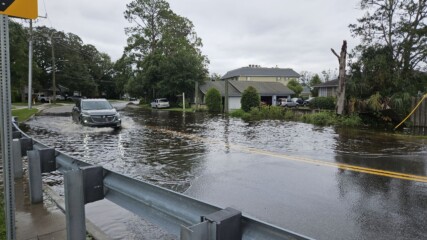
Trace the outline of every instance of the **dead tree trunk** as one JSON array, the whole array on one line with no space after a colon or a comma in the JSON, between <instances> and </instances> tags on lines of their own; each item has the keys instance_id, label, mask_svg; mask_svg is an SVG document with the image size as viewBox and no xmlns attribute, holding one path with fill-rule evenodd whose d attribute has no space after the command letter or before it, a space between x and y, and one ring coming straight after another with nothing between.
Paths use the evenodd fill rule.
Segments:
<instances>
[{"instance_id":1,"label":"dead tree trunk","mask_svg":"<svg viewBox=\"0 0 427 240\"><path fill-rule=\"evenodd\" d=\"M340 55L338 55L332 48L331 50L334 55L338 58L339 66L339 84L337 94L337 101L336 114L341 115L344 113L345 99L345 95L346 75L346 65L347 47L347 43L345 39L342 46Z\"/></svg>"}]
</instances>

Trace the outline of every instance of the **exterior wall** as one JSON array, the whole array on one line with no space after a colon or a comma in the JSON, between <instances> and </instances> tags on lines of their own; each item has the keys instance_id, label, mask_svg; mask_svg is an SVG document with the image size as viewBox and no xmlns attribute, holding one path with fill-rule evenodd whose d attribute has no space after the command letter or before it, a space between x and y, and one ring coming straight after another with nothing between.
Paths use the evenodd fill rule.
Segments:
<instances>
[{"instance_id":1,"label":"exterior wall","mask_svg":"<svg viewBox=\"0 0 427 240\"><path fill-rule=\"evenodd\" d=\"M241 97L229 97L229 109L231 110L240 109L241 107Z\"/></svg>"},{"instance_id":2,"label":"exterior wall","mask_svg":"<svg viewBox=\"0 0 427 240\"><path fill-rule=\"evenodd\" d=\"M279 82L286 86L287 86L288 82L293 79L296 80L297 80L296 78L282 77L271 77L265 76L267 77L257 76L241 76L236 79L239 81L249 81L268 82Z\"/></svg>"},{"instance_id":3,"label":"exterior wall","mask_svg":"<svg viewBox=\"0 0 427 240\"><path fill-rule=\"evenodd\" d=\"M337 95L337 87L326 87L328 88L322 87L324 88L319 88L319 97L336 97Z\"/></svg>"}]
</instances>

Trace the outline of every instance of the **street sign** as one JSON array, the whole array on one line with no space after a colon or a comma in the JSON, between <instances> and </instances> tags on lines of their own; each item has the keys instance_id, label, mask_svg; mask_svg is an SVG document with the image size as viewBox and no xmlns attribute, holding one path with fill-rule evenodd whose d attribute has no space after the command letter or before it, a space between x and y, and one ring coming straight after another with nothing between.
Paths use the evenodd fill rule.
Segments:
<instances>
[{"instance_id":1,"label":"street sign","mask_svg":"<svg viewBox=\"0 0 427 240\"><path fill-rule=\"evenodd\" d=\"M0 14L8 15L8 16L21 18L28 19L36 19L38 16L38 7L37 0L0 0Z\"/></svg>"}]
</instances>

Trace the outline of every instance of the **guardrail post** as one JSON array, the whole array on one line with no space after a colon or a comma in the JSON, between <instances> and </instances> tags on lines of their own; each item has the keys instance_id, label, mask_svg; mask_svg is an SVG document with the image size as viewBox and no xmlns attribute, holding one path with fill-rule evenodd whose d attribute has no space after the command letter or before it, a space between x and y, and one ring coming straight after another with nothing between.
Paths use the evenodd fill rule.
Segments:
<instances>
[{"instance_id":1,"label":"guardrail post","mask_svg":"<svg viewBox=\"0 0 427 240\"><path fill-rule=\"evenodd\" d=\"M13 139L17 139L22 138L22 133L18 131L13 131L12 133L12 137Z\"/></svg>"},{"instance_id":2,"label":"guardrail post","mask_svg":"<svg viewBox=\"0 0 427 240\"><path fill-rule=\"evenodd\" d=\"M71 170L64 173L65 202L67 231L67 239L86 239L85 211L85 204L103 199L104 197L103 172L103 168L99 166L88 166L86 167L82 167L77 170Z\"/></svg>"},{"instance_id":3,"label":"guardrail post","mask_svg":"<svg viewBox=\"0 0 427 240\"><path fill-rule=\"evenodd\" d=\"M39 203L43 201L42 180L42 173L51 172L56 170L55 149L41 149L39 150L32 150L27 152L29 169L30 195L31 203Z\"/></svg>"},{"instance_id":4,"label":"guardrail post","mask_svg":"<svg viewBox=\"0 0 427 240\"><path fill-rule=\"evenodd\" d=\"M23 156L27 156L27 151L32 150L33 150L33 142L31 138L27 138L23 137L25 138L20 138L21 148L21 155Z\"/></svg>"},{"instance_id":5,"label":"guardrail post","mask_svg":"<svg viewBox=\"0 0 427 240\"><path fill-rule=\"evenodd\" d=\"M241 212L231 208L227 208L202 217L201 218L201 223L189 227L181 226L181 240L196 240L200 239L213 240L235 240L242 239L242 234L241 219L242 215Z\"/></svg>"},{"instance_id":6,"label":"guardrail post","mask_svg":"<svg viewBox=\"0 0 427 240\"><path fill-rule=\"evenodd\" d=\"M42 182L41 168L41 164L40 155L38 150L32 150L27 152L28 157L29 173L30 198L32 204L33 203L39 203L43 201Z\"/></svg>"},{"instance_id":7,"label":"guardrail post","mask_svg":"<svg viewBox=\"0 0 427 240\"><path fill-rule=\"evenodd\" d=\"M85 211L84 195L83 176L83 171L79 169L80 170L71 170L64 173L65 204L66 213L66 217L67 239L86 239Z\"/></svg>"},{"instance_id":8,"label":"guardrail post","mask_svg":"<svg viewBox=\"0 0 427 240\"><path fill-rule=\"evenodd\" d=\"M23 167L21 149L21 145L19 139L13 139L12 146L12 154L13 162L14 174L14 178L17 179L22 178L23 174Z\"/></svg>"}]
</instances>

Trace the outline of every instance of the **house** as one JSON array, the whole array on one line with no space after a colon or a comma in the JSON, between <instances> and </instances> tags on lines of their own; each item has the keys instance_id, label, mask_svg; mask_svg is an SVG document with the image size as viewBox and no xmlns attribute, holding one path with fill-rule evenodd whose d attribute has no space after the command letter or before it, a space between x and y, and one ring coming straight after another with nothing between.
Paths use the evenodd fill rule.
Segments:
<instances>
[{"instance_id":1,"label":"house","mask_svg":"<svg viewBox=\"0 0 427 240\"><path fill-rule=\"evenodd\" d=\"M313 86L313 88L318 89L318 96L321 97L336 97L339 84L339 80L337 79L329 81Z\"/></svg>"},{"instance_id":2,"label":"house","mask_svg":"<svg viewBox=\"0 0 427 240\"><path fill-rule=\"evenodd\" d=\"M261 98L261 101L269 105L277 105L278 98L290 98L294 92L285 86L281 83L277 82L267 82L245 81L229 81L228 92L228 101L230 110L235 109L241 109L241 97L243 92L250 86L254 87L257 91ZM224 104L225 92L225 85L226 81L211 81L207 82L199 87L199 97L198 102L205 104L205 98L206 94L210 88L216 88L220 93L223 98L223 102Z\"/></svg>"},{"instance_id":3,"label":"house","mask_svg":"<svg viewBox=\"0 0 427 240\"><path fill-rule=\"evenodd\" d=\"M311 97L311 91L310 87L307 86L303 86L303 90L300 94L300 98L301 97L305 99Z\"/></svg>"},{"instance_id":4,"label":"house","mask_svg":"<svg viewBox=\"0 0 427 240\"><path fill-rule=\"evenodd\" d=\"M247 81L264 82L277 82L281 83L286 86L290 80L298 80L300 77L300 75L292 69L288 68L277 68L279 67L272 68L268 68L262 67L258 65L249 65L248 67L244 67L229 71L220 79L225 80Z\"/></svg>"}]
</instances>

